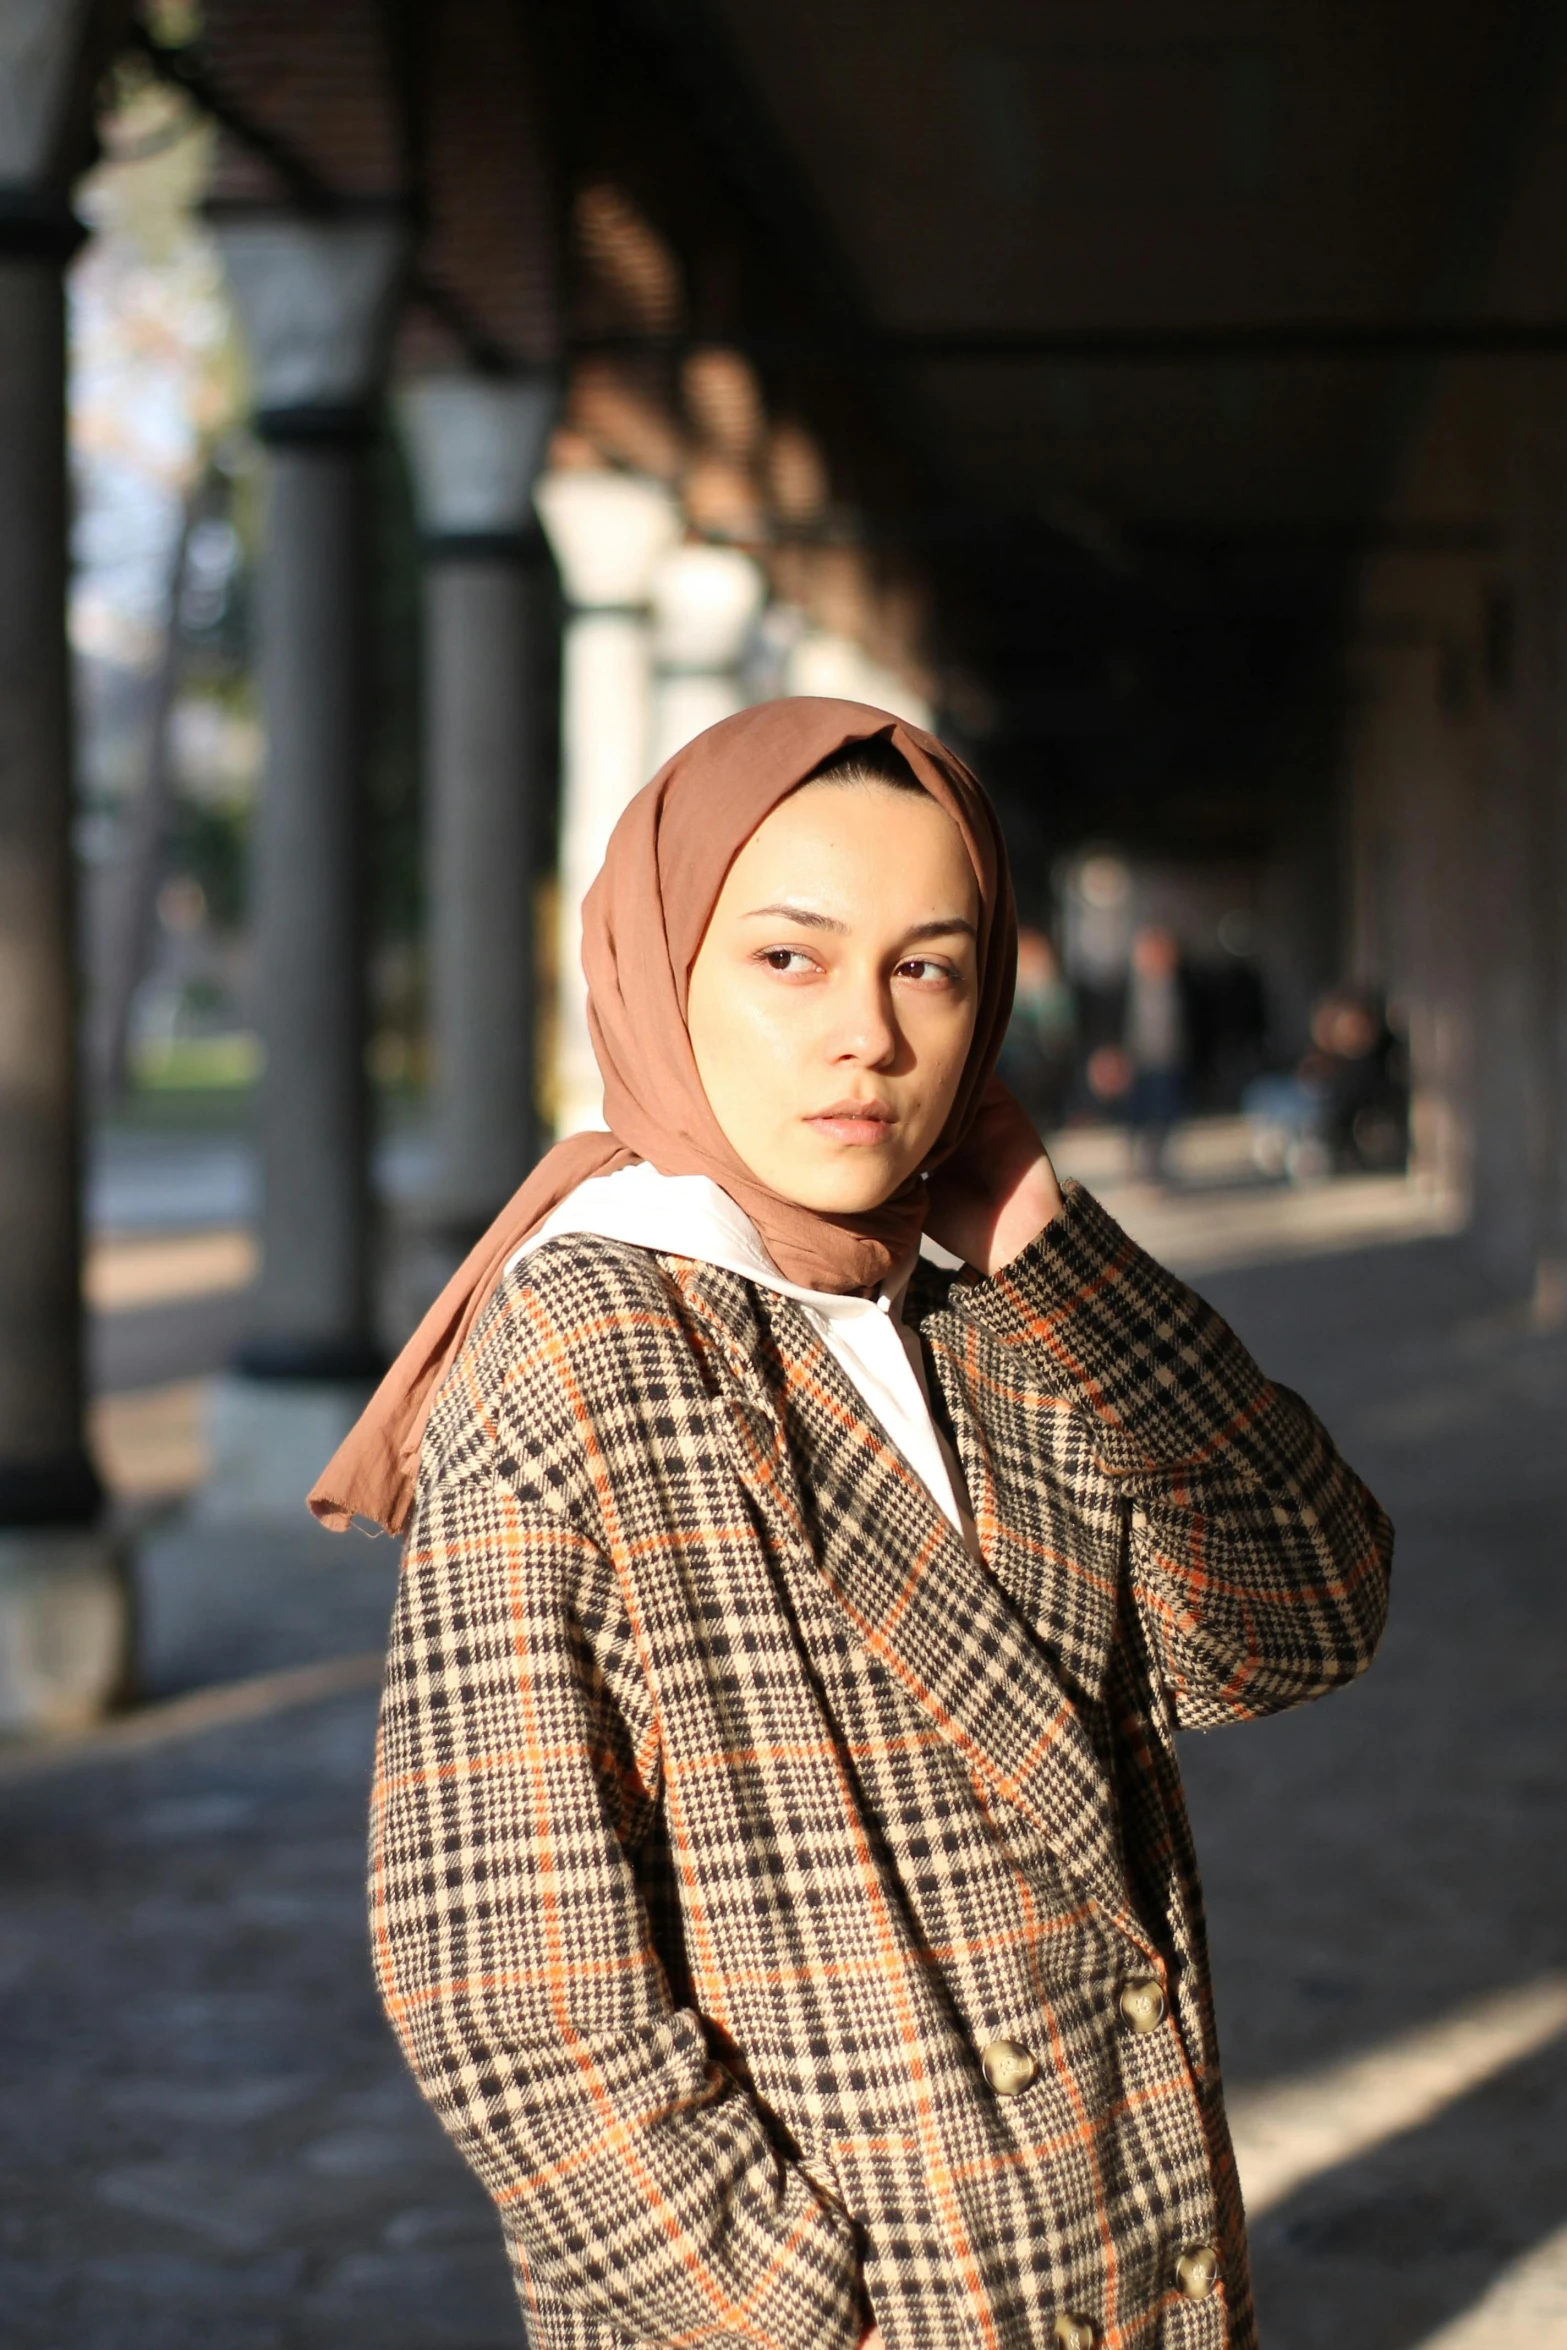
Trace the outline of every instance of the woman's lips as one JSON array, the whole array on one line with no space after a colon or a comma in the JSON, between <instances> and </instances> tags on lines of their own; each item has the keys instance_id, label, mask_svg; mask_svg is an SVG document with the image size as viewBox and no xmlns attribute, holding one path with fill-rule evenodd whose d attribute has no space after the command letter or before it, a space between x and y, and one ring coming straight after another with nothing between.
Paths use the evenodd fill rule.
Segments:
<instances>
[{"instance_id":1,"label":"woman's lips","mask_svg":"<svg viewBox=\"0 0 1567 2350\"><path fill-rule=\"evenodd\" d=\"M878 1103L843 1102L813 1115L807 1121L818 1133L836 1142L852 1146L872 1146L884 1144L892 1133L895 1121L890 1110Z\"/></svg>"}]
</instances>

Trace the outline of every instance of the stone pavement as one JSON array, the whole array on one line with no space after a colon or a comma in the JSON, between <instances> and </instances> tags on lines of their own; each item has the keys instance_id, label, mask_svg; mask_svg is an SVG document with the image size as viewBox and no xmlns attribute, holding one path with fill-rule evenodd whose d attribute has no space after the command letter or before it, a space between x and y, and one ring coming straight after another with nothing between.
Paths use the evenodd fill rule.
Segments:
<instances>
[{"instance_id":1,"label":"stone pavement","mask_svg":"<svg viewBox=\"0 0 1567 2350\"><path fill-rule=\"evenodd\" d=\"M1398 1525L1393 1617L1381 1656L1362 1683L1299 1713L1186 1741L1183 1760L1208 1895L1226 2076L1240 2115L1263 2116L1283 2084L1366 2052L1395 2051L1424 2028L1540 1986L1555 2004L1555 2030L1414 2125L1400 2127L1399 2066L1345 2107L1339 2143L1373 2140L1253 2217L1253 2250L1267 2350L1422 2350L1451 2324L1453 2350L1567 2350L1567 1805L1567 1557L1567 1335L1534 1330L1493 1298L1455 1242L1436 1241L1209 1278L1202 1284L1274 1374L1307 1393ZM1484 2294L1555 2235L1547 2299L1526 2335L1475 2310ZM1390 2132L1377 2143L1379 2093Z\"/></svg>"},{"instance_id":2,"label":"stone pavement","mask_svg":"<svg viewBox=\"0 0 1567 2350\"><path fill-rule=\"evenodd\" d=\"M0 2341L7 2350L482 2350L515 2350L521 2336L490 2209L415 2092L381 2018L368 1975L363 1917L364 1821L376 1698L366 1690L0 1788ZM161 1536L146 1546L146 1690L155 1700L217 1680L282 1671L310 1656L359 1653L382 1644L395 1573L393 1546L313 1537Z\"/></svg>"},{"instance_id":3,"label":"stone pavement","mask_svg":"<svg viewBox=\"0 0 1567 2350\"><path fill-rule=\"evenodd\" d=\"M1309 1394L1400 1523L1395 1619L1381 1660L1360 1686L1300 1715L1188 1741L1185 1761L1210 1898L1223 2042L1260 2202L1254 2244L1266 2350L1567 2350L1567 1872L1563 1830L1567 1336L1533 1330L1489 1293L1456 1242L1434 1238L1205 1277L1203 1283L1274 1371ZM369 1987L361 1906L363 1823L374 1697L352 1692L0 1784L0 2340L11 2350L510 2350L522 2340L488 2209L407 2081ZM145 1545L146 1682L152 1698L375 1648L390 1604L390 1546L322 1538L195 1536L166 1528Z\"/></svg>"}]
</instances>

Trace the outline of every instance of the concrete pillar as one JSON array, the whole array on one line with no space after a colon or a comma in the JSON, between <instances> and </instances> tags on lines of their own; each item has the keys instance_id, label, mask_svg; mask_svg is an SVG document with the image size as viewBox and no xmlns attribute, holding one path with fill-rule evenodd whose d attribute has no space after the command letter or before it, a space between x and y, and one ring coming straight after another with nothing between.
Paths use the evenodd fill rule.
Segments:
<instances>
[{"instance_id":1,"label":"concrete pillar","mask_svg":"<svg viewBox=\"0 0 1567 2350\"><path fill-rule=\"evenodd\" d=\"M653 584L655 682L650 767L655 770L695 735L746 706L739 667L766 596L766 579L753 559L732 547L692 544L673 549L659 564Z\"/></svg>"},{"instance_id":2,"label":"concrete pillar","mask_svg":"<svg viewBox=\"0 0 1567 2350\"><path fill-rule=\"evenodd\" d=\"M254 372L257 429L268 451L267 516L259 611L261 695L268 750L255 839L254 906L257 1011L265 1057L261 1086L262 1268L249 1331L213 1412L214 1475L206 1506L216 1515L295 1514L303 1491L353 1417L380 1364L373 1329L365 1055L364 776L367 748L368 456L407 235L394 207L370 206L310 219L265 208L214 206L212 219Z\"/></svg>"},{"instance_id":3,"label":"concrete pillar","mask_svg":"<svg viewBox=\"0 0 1567 2350\"><path fill-rule=\"evenodd\" d=\"M426 921L434 1151L424 1217L432 1240L456 1263L522 1178L538 1150L534 1104L534 896L544 747L539 694L541 634L552 624L553 586L532 503L533 486L557 399L552 379L430 378L411 387L401 403L424 552L424 700L428 905Z\"/></svg>"},{"instance_id":4,"label":"concrete pillar","mask_svg":"<svg viewBox=\"0 0 1567 2350\"><path fill-rule=\"evenodd\" d=\"M552 472L537 487L535 503L572 609L566 626L562 687L563 793L560 834L554 1106L557 1134L602 1124L602 1087L588 1036L580 954L582 900L600 866L610 832L623 807L651 774L651 590L658 563L679 537L679 514L671 495L655 481L634 475L585 470Z\"/></svg>"},{"instance_id":5,"label":"concrete pillar","mask_svg":"<svg viewBox=\"0 0 1567 2350\"><path fill-rule=\"evenodd\" d=\"M66 360L63 267L81 238L59 175L59 131L72 108L89 10L0 0L0 751L0 1735L64 1728L89 1718L109 1700L125 1672L130 1621L125 1589L85 1437L82 1333L78 1047L71 842L72 738L67 640Z\"/></svg>"},{"instance_id":6,"label":"concrete pillar","mask_svg":"<svg viewBox=\"0 0 1567 2350\"><path fill-rule=\"evenodd\" d=\"M1558 391L1548 370L1522 370L1498 400L1497 427L1509 468L1504 567L1493 585L1506 610L1476 762L1472 822L1461 869L1461 895L1449 914L1448 930L1472 933L1474 1233L1480 1252L1509 1285L1532 1293L1541 1319L1559 1324L1567 1317L1567 972L1561 928L1567 911L1567 797L1560 778L1567 742L1567 443Z\"/></svg>"}]
</instances>

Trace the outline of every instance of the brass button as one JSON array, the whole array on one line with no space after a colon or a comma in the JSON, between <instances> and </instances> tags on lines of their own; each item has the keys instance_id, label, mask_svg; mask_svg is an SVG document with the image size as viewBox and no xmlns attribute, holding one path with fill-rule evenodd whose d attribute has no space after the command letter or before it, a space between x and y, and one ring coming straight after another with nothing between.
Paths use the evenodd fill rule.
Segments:
<instances>
[{"instance_id":1,"label":"brass button","mask_svg":"<svg viewBox=\"0 0 1567 2350\"><path fill-rule=\"evenodd\" d=\"M1118 2004L1122 2019L1135 2034L1142 2035L1153 2033L1162 2023L1166 2014L1166 2004L1163 1992L1157 1979L1150 1977L1130 1980L1120 1992Z\"/></svg>"},{"instance_id":2,"label":"brass button","mask_svg":"<svg viewBox=\"0 0 1567 2350\"><path fill-rule=\"evenodd\" d=\"M1218 2254L1213 2246L1204 2245L1190 2248L1181 2254L1175 2263L1174 2280L1178 2289L1188 2300L1199 2302L1206 2299L1213 2290L1220 2274Z\"/></svg>"},{"instance_id":3,"label":"brass button","mask_svg":"<svg viewBox=\"0 0 1567 2350\"><path fill-rule=\"evenodd\" d=\"M1037 2067L1035 2059L1025 2047L1014 2041L1002 2039L988 2044L981 2052L981 2063L987 2082L998 2096L1014 2096L1027 2089L1035 2078Z\"/></svg>"},{"instance_id":4,"label":"brass button","mask_svg":"<svg viewBox=\"0 0 1567 2350\"><path fill-rule=\"evenodd\" d=\"M1054 2340L1058 2350L1095 2350L1100 2338L1098 2326L1089 2318L1073 2314L1063 2314L1056 2318L1054 2326Z\"/></svg>"}]
</instances>

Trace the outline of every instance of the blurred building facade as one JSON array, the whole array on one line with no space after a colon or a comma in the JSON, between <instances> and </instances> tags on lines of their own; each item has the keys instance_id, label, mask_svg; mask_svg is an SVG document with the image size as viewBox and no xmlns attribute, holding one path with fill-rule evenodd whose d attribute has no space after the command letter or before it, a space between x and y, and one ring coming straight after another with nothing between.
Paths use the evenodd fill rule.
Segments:
<instances>
[{"instance_id":1,"label":"blurred building facade","mask_svg":"<svg viewBox=\"0 0 1567 2350\"><path fill-rule=\"evenodd\" d=\"M522 1173L544 1134L597 1114L576 963L576 910L619 807L671 747L723 712L774 692L838 693L935 719L1002 799L1029 912L1106 856L1170 875L1169 905L1219 905L1214 933L1266 986L1286 1050L1322 986L1351 979L1391 996L1413 1054L1417 1173L1470 1194L1477 1241L1547 1311L1567 1303L1567 630L1561 358L1567 351L1567 75L1554 11L1536 1L1343 14L1317 6L1243 36L1217 11L1129 4L1111 28L1000 0L979 24L947 0L912 17L881 0L441 0L390 11L367 0L0 0L0 496L14 521L0 557L0 921L11 1010L0 1019L0 1561L8 1720L59 1719L107 1694L124 1620L82 1429L69 706L65 668L62 272L79 233L70 204L107 68L155 76L215 127L206 210L246 345L267 486L258 629L266 749L251 880L261 1077L262 1281L221 1413L239 1503L309 1475L380 1361L365 1047L372 472L392 415L409 473L421 555L425 914L435 1151L419 1215L436 1265L455 1260Z\"/></svg>"}]
</instances>

